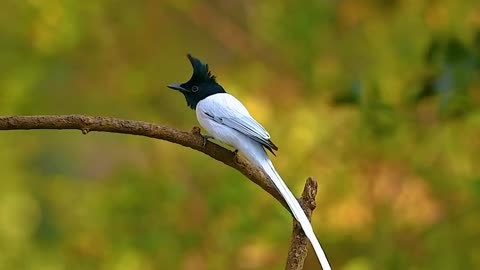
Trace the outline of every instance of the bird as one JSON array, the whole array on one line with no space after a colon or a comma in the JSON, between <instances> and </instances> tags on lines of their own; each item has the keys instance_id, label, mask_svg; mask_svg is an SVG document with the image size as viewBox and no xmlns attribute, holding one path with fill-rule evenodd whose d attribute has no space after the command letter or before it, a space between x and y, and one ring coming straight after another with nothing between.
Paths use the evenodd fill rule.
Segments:
<instances>
[{"instance_id":1,"label":"bird","mask_svg":"<svg viewBox=\"0 0 480 270\"><path fill-rule=\"evenodd\" d=\"M252 117L244 105L236 98L225 91L210 70L208 65L191 55L186 54L193 68L193 74L187 82L171 84L166 87L178 91L184 95L187 105L196 112L197 119L201 126L210 134L204 138L204 146L209 137L231 146L240 151L250 162L259 167L266 173L286 202L294 217L298 222L312 245L323 270L330 270L331 268L327 258L315 234L310 222L296 198L282 179L274 167L266 150L274 154L279 149L272 141L270 135L264 127Z\"/></svg>"}]
</instances>

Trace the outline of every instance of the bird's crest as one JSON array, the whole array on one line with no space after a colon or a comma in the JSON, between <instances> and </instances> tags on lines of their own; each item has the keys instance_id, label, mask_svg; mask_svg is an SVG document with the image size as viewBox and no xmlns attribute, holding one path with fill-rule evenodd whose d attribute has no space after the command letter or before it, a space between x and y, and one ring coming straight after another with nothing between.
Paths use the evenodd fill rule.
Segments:
<instances>
[{"instance_id":1,"label":"bird's crest","mask_svg":"<svg viewBox=\"0 0 480 270\"><path fill-rule=\"evenodd\" d=\"M211 72L208 67L208 64L203 63L198 59L194 57L190 54L187 54L187 56L190 61L193 68L193 72L192 77L189 81L216 81L215 78L216 78Z\"/></svg>"}]
</instances>

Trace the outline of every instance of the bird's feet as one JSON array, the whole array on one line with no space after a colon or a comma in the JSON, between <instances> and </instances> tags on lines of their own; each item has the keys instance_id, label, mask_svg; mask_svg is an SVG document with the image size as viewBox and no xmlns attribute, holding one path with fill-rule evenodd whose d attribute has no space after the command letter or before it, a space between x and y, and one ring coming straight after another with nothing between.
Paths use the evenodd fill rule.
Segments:
<instances>
[{"instance_id":1,"label":"bird's feet","mask_svg":"<svg viewBox=\"0 0 480 270\"><path fill-rule=\"evenodd\" d=\"M195 128L194 126L191 132L192 134L197 136L200 135L203 139L203 147L207 146L206 145L207 140L210 138L212 138L213 140L214 137L207 135L205 135L201 134L201 131L200 127L195 126Z\"/></svg>"},{"instance_id":2,"label":"bird's feet","mask_svg":"<svg viewBox=\"0 0 480 270\"><path fill-rule=\"evenodd\" d=\"M203 138L203 147L205 147L208 140L209 139L214 139L214 137L209 135L201 135Z\"/></svg>"},{"instance_id":3,"label":"bird's feet","mask_svg":"<svg viewBox=\"0 0 480 270\"><path fill-rule=\"evenodd\" d=\"M236 148L233 152L235 161L238 162L239 162L239 153L238 155L239 150L237 149Z\"/></svg>"}]
</instances>

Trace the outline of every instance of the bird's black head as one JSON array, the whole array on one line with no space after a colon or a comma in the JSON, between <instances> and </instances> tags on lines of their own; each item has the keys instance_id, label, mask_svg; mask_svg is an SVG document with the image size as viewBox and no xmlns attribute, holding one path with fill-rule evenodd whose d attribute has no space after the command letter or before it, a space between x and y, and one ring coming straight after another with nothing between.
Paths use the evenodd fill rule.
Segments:
<instances>
[{"instance_id":1,"label":"bird's black head","mask_svg":"<svg viewBox=\"0 0 480 270\"><path fill-rule=\"evenodd\" d=\"M185 96L188 106L195 109L199 101L211 95L219 93L225 93L225 90L216 82L215 77L209 70L208 65L203 63L198 59L188 54L187 56L191 63L193 68L193 72L192 76L188 82L180 84L172 84L167 86L170 88L176 90L180 92Z\"/></svg>"}]
</instances>

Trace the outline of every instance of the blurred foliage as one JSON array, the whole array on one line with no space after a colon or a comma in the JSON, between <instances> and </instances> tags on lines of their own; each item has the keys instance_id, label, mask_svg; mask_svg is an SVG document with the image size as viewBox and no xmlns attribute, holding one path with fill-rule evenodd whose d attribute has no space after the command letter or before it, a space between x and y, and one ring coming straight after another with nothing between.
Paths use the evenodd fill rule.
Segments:
<instances>
[{"instance_id":1,"label":"blurred foliage","mask_svg":"<svg viewBox=\"0 0 480 270\"><path fill-rule=\"evenodd\" d=\"M267 127L280 150L273 163L298 195L308 174L319 180L318 206L312 221L334 269L480 269L480 261L480 31L480 6L478 1L435 0L431 1L394 0L244 1L146 0L142 1L4 0L0 12L0 115L41 114L83 114L113 116L161 123L188 130L197 123L193 112L188 109L183 98L164 86L189 79L191 69L185 56L188 51L208 62L226 89L244 101L251 113ZM0 131L0 269L282 269L291 232L291 217L279 204L237 172L201 154L170 143L132 136L92 133L85 137L78 131ZM314 256L308 256L305 269L319 268Z\"/></svg>"}]
</instances>

